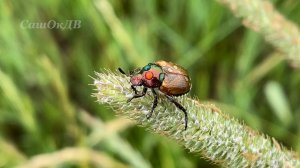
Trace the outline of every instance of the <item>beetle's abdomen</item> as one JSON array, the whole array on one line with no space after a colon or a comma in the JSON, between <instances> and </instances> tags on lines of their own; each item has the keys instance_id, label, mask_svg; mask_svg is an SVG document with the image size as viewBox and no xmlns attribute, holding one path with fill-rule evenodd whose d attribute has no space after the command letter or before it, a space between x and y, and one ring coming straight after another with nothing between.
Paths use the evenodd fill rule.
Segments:
<instances>
[{"instance_id":1,"label":"beetle's abdomen","mask_svg":"<svg viewBox=\"0 0 300 168\"><path fill-rule=\"evenodd\" d=\"M188 76L171 73L169 73L165 75L165 79L163 80L162 85L161 85L159 90L168 95L178 96L183 95L190 91L191 87L191 83L189 78Z\"/></svg>"}]
</instances>

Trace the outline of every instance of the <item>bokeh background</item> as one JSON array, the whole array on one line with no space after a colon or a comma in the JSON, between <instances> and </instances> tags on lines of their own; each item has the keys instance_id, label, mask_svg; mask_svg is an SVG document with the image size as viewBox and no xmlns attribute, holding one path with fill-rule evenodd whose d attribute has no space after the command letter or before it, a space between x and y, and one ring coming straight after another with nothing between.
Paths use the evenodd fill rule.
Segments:
<instances>
[{"instance_id":1,"label":"bokeh background","mask_svg":"<svg viewBox=\"0 0 300 168\"><path fill-rule=\"evenodd\" d=\"M27 163L36 159L34 163L50 165L57 167L156 167L170 168L195 167L218 167L197 155L190 153L181 146L159 135L154 135L124 119L116 117L112 109L98 104L91 95L94 91L93 80L94 72L109 69L114 71L119 67L130 70L160 59L174 62L186 68L191 75L193 87L189 95L204 101L214 101L224 110L251 127L271 136L290 149L300 152L300 79L299 70L291 66L257 33L244 27L239 19L235 18L228 9L216 1L198 0L179 1L137 0L124 1L114 0L77 0L57 1L47 0L41 1L35 0L17 1L1 0L0 5L0 167L13 167L19 165L30 167ZM294 23L300 25L300 0L271 0L277 10ZM58 28L39 28L21 27L24 21L32 23L46 23L52 20L58 23L79 20L81 26L68 29ZM82 150L89 153L88 157L82 157L86 154Z\"/></svg>"}]
</instances>

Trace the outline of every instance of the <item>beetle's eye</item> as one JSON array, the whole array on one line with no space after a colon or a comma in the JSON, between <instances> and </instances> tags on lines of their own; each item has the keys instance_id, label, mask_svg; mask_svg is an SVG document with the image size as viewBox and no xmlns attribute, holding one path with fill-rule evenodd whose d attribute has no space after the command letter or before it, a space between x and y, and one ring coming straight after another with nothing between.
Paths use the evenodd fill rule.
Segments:
<instances>
[{"instance_id":1,"label":"beetle's eye","mask_svg":"<svg viewBox=\"0 0 300 168\"><path fill-rule=\"evenodd\" d=\"M163 79L164 81L165 75L164 73L160 73L159 75L159 79L162 83Z\"/></svg>"},{"instance_id":2,"label":"beetle's eye","mask_svg":"<svg viewBox=\"0 0 300 168\"><path fill-rule=\"evenodd\" d=\"M143 71L148 71L151 67L149 64L143 67Z\"/></svg>"},{"instance_id":3,"label":"beetle's eye","mask_svg":"<svg viewBox=\"0 0 300 168\"><path fill-rule=\"evenodd\" d=\"M153 77L153 73L148 71L148 72L145 73L145 77L147 80L151 80Z\"/></svg>"}]
</instances>

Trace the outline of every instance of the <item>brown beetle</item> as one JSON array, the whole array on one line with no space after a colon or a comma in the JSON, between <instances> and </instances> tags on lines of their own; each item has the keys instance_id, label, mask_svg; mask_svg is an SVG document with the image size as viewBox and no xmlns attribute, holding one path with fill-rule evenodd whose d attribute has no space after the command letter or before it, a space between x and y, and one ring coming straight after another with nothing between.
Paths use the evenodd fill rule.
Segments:
<instances>
[{"instance_id":1,"label":"brown beetle","mask_svg":"<svg viewBox=\"0 0 300 168\"><path fill-rule=\"evenodd\" d=\"M171 62L167 62L162 60L154 63L150 63L145 66L140 70L136 72L131 72L129 76L130 76L131 88L134 90L135 94L133 97L129 98L127 102L129 102L133 99L145 96L148 88L150 88L154 96L154 100L151 111L147 114L147 118L150 118L156 106L157 106L158 98L156 91L154 89L156 88L165 95L165 97L184 113L185 117L185 131L187 128L188 119L186 110L181 104L177 102L174 96L178 96L183 95L189 92L191 88L191 82L188 74L186 70L180 66ZM144 86L142 93L138 93L135 87L138 86ZM119 67L119 71L124 74L126 73Z\"/></svg>"}]
</instances>

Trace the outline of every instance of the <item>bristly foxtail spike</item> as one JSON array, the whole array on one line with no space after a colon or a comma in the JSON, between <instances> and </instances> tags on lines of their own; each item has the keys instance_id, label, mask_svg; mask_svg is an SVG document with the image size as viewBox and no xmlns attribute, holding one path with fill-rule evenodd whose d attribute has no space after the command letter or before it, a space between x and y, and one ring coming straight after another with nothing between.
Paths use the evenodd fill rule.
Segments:
<instances>
[{"instance_id":1,"label":"bristly foxtail spike","mask_svg":"<svg viewBox=\"0 0 300 168\"><path fill-rule=\"evenodd\" d=\"M225 167L300 167L300 159L295 153L283 147L278 147L279 145L271 140L268 136L259 133L246 126L237 120L229 116L212 104L201 103L187 96L183 96L177 99L181 103L187 108L189 121L187 130L183 130L182 117L182 113L176 112L174 105L170 103L167 99L159 99L160 103L157 109L149 120L146 118L146 114L151 110L151 103L153 99L150 95L136 101L126 103L127 98L132 96L132 90L126 82L125 76L118 73L103 73L96 73L94 85L97 91L92 95L97 98L99 103L109 105L120 115L136 121L139 125L147 127L149 131L156 132L173 139L184 146L191 151L199 153L204 157Z\"/></svg>"}]
</instances>

